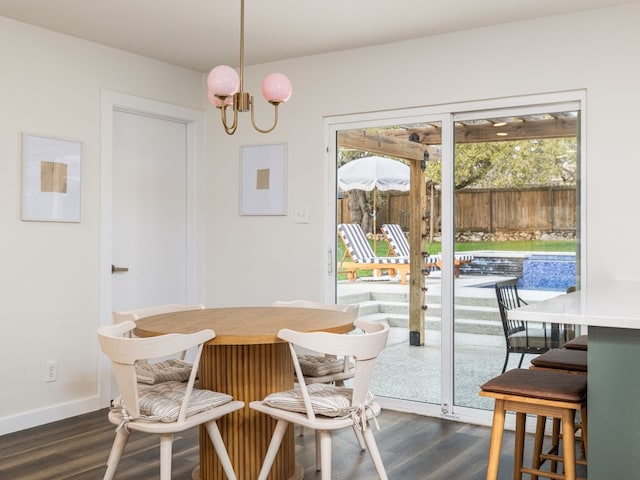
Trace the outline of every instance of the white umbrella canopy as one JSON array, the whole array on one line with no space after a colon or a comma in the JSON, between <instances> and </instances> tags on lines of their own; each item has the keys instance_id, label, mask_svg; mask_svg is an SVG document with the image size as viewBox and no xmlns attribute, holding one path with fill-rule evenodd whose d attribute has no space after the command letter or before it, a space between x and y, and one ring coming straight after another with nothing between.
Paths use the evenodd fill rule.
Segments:
<instances>
[{"instance_id":1,"label":"white umbrella canopy","mask_svg":"<svg viewBox=\"0 0 640 480\"><path fill-rule=\"evenodd\" d=\"M360 190L371 191L375 189L383 191L395 190L398 191L409 191L410 168L402 162L385 157L375 156L365 157L350 161L338 169L337 174L339 189L343 191L356 190Z\"/></svg>"},{"instance_id":2,"label":"white umbrella canopy","mask_svg":"<svg viewBox=\"0 0 640 480\"><path fill-rule=\"evenodd\" d=\"M338 188L342 191L358 190L371 191L376 189L382 191L410 191L410 167L400 161L378 156L369 156L350 161L338 169L337 174ZM376 243L376 195L374 191L373 196L373 217L374 251Z\"/></svg>"}]
</instances>

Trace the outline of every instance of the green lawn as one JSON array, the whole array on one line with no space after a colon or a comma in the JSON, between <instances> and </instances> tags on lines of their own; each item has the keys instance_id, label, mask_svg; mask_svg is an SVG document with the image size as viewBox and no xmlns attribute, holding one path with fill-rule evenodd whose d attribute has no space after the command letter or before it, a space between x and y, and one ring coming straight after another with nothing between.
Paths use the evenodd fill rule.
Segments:
<instances>
[{"instance_id":1,"label":"green lawn","mask_svg":"<svg viewBox=\"0 0 640 480\"><path fill-rule=\"evenodd\" d=\"M455 252L484 251L519 251L542 252L576 252L576 244L575 240L542 241L540 240L524 240L522 241L488 242L457 242L455 246ZM379 256L386 256L390 255L387 242L383 240L376 242L376 254ZM433 254L437 254L441 252L441 245L438 241L430 244L426 243L426 251ZM338 264L343 255L344 249L342 242L338 239ZM359 270L357 276L371 276L373 271L367 270ZM346 274L341 272L338 276L338 280L346 280ZM374 248L374 244L373 240L368 240L372 248Z\"/></svg>"}]
</instances>

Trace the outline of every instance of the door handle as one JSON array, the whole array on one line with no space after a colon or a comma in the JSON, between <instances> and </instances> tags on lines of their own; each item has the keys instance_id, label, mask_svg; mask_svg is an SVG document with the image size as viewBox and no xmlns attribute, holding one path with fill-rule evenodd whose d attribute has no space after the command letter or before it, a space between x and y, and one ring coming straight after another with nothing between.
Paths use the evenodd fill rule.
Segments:
<instances>
[{"instance_id":1,"label":"door handle","mask_svg":"<svg viewBox=\"0 0 640 480\"><path fill-rule=\"evenodd\" d=\"M112 264L111 269L112 274L115 273L124 272L128 272L128 267L116 267L116 266Z\"/></svg>"}]
</instances>

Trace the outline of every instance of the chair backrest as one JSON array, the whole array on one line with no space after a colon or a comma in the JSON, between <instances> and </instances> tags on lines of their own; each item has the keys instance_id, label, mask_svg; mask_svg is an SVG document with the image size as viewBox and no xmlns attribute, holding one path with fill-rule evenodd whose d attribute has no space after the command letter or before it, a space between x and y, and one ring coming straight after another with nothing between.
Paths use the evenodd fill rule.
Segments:
<instances>
[{"instance_id":1,"label":"chair backrest","mask_svg":"<svg viewBox=\"0 0 640 480\"><path fill-rule=\"evenodd\" d=\"M339 224L337 227L339 235L349 254L354 262L365 263L376 257L362 229L359 224Z\"/></svg>"},{"instance_id":2,"label":"chair backrest","mask_svg":"<svg viewBox=\"0 0 640 480\"><path fill-rule=\"evenodd\" d=\"M399 224L384 224L380 227L382 232L389 244L392 250L396 256L409 257L410 255L410 249L409 244L405 235Z\"/></svg>"},{"instance_id":3,"label":"chair backrest","mask_svg":"<svg viewBox=\"0 0 640 480\"><path fill-rule=\"evenodd\" d=\"M359 304L332 304L303 300L293 300L291 301L277 301L273 302L272 306L281 307L313 308L332 310L343 312L352 315L355 320L359 313Z\"/></svg>"},{"instance_id":4,"label":"chair backrest","mask_svg":"<svg viewBox=\"0 0 640 480\"><path fill-rule=\"evenodd\" d=\"M102 327L98 330L99 343L102 351L111 361L114 374L128 415L135 418L140 416L139 392L135 365L136 361L141 361L174 354L194 347L198 347L179 415L178 422L186 418L188 403L197 374L197 367L201 355L203 344L215 337L214 331L209 329L190 334L170 334L146 338L131 337L131 333L135 326L135 321L125 321L114 325Z\"/></svg>"},{"instance_id":5,"label":"chair backrest","mask_svg":"<svg viewBox=\"0 0 640 480\"><path fill-rule=\"evenodd\" d=\"M517 288L517 279L511 279L495 283L495 291L504 331L507 338L514 333L525 330L524 322L510 319L509 320L507 311L528 304L520 298Z\"/></svg>"},{"instance_id":6,"label":"chair backrest","mask_svg":"<svg viewBox=\"0 0 640 480\"><path fill-rule=\"evenodd\" d=\"M358 406L365 402L377 356L386 346L389 330L389 326L385 323L371 323L358 319L354 321L354 326L361 329L363 333L352 335L323 332L312 332L304 333L282 328L278 333L278 337L289 342L291 353L299 384L307 409L307 414L310 418L314 418L313 412L303 375L297 357L296 346L326 354L340 356L351 356L355 362L355 371L353 382L352 406Z\"/></svg>"},{"instance_id":7,"label":"chair backrest","mask_svg":"<svg viewBox=\"0 0 640 480\"><path fill-rule=\"evenodd\" d=\"M178 312L182 311L204 309L204 305L200 304L189 305L185 304L165 304L161 305L147 307L125 311L114 311L112 314L114 324L129 320L134 322L142 318L167 313Z\"/></svg>"}]
</instances>

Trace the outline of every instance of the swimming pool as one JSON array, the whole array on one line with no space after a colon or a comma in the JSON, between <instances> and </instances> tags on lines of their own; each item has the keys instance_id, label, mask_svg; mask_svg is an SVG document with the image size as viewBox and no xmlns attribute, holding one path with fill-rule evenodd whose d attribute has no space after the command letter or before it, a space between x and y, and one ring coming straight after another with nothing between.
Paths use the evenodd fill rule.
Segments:
<instances>
[{"instance_id":1,"label":"swimming pool","mask_svg":"<svg viewBox=\"0 0 640 480\"><path fill-rule=\"evenodd\" d=\"M575 255L557 255L533 254L528 257L523 259L522 266L522 275L518 281L518 288L536 290L565 291L568 287L576 285L576 268Z\"/></svg>"}]
</instances>

